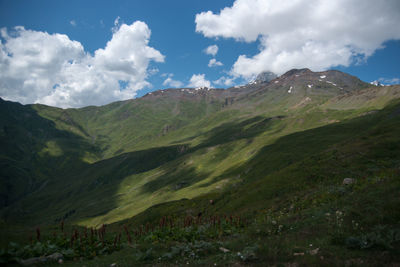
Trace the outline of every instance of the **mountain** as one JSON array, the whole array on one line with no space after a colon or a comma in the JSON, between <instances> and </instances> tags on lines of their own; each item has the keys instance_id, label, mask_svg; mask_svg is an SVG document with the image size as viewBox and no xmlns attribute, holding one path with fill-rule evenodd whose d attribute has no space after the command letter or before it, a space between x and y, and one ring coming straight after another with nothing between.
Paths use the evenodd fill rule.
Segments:
<instances>
[{"instance_id":1,"label":"mountain","mask_svg":"<svg viewBox=\"0 0 400 267\"><path fill-rule=\"evenodd\" d=\"M267 216L276 216L285 209L284 220L293 221L301 231L308 231L306 213L322 217L308 225L322 225L324 214L335 209L345 209L354 218L363 222L368 229L380 223L393 227L400 214L391 208L400 204L397 197L399 166L400 86L377 87L364 82L353 76L337 71L312 72L308 69L294 69L278 77L266 72L259 75L259 82L227 89L195 88L166 89L149 93L140 98L112 103L104 106L75 109L63 109L41 105L26 105L0 100L0 165L0 213L4 242L11 240L18 234L35 225L50 227L63 221L68 225L93 226L97 227L105 223L117 228L123 223L130 225L158 220L164 216L234 213L252 219L268 221ZM373 209L386 202L377 213L380 217L376 219L358 217L351 212L369 212L364 200ZM342 179L350 177L358 180L357 187L341 187ZM319 237L306 234L306 240ZM245 237L252 238L249 231Z\"/></svg>"},{"instance_id":2,"label":"mountain","mask_svg":"<svg viewBox=\"0 0 400 267\"><path fill-rule=\"evenodd\" d=\"M281 125L286 135L296 129L287 129L287 123L304 111L316 113L319 105L330 103L336 97L359 91L369 85L354 77L337 71L314 73L307 69L290 71L268 82L227 89L189 88L161 90L149 93L142 98L118 102L100 107L88 107L80 109L61 109L38 105L23 105L1 100L3 130L1 139L3 150L2 186L1 201L3 207L8 207L14 202L25 197L29 199L40 192L48 194L47 189L59 195L58 188L65 180L69 180L71 190L66 195L76 194L74 186L79 187L94 183L99 184L119 183L134 173L140 172L137 168L149 171L168 163L169 156L157 163L151 162L136 162L146 154L159 153L158 149L171 154L171 160L192 154L198 150L224 144L239 139L248 139L265 132L272 124ZM307 126L302 125L297 128L302 130L326 124L337 119L322 119L318 121L313 121ZM239 137L246 127L257 129ZM99 164L108 170L103 170L101 175L96 173ZM125 174L116 175L115 169L126 169ZM270 73L262 73L259 77L274 76ZM69 197L62 198L71 204ZM305 117L297 121L308 121ZM104 178L103 174L109 174L109 178ZM38 204L38 200L28 202ZM270 135L267 139L277 137ZM96 194L96 190L88 190Z\"/></svg>"},{"instance_id":3,"label":"mountain","mask_svg":"<svg viewBox=\"0 0 400 267\"><path fill-rule=\"evenodd\" d=\"M260 73L259 73L254 81L254 83L267 83L272 80L278 77L277 76L275 73L269 71L265 71Z\"/></svg>"}]
</instances>

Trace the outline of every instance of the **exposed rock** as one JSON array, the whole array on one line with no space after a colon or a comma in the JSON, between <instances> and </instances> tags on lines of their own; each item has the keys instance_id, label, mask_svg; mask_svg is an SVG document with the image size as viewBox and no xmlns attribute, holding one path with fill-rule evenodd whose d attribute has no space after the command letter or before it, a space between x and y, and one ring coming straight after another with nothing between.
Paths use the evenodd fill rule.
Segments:
<instances>
[{"instance_id":1,"label":"exposed rock","mask_svg":"<svg viewBox=\"0 0 400 267\"><path fill-rule=\"evenodd\" d=\"M355 183L357 181L353 178L344 178L343 183L341 184L346 185L350 185Z\"/></svg>"},{"instance_id":2,"label":"exposed rock","mask_svg":"<svg viewBox=\"0 0 400 267\"><path fill-rule=\"evenodd\" d=\"M61 259L63 259L63 254L62 254L58 252L52 254L46 257L50 260L52 260L57 261Z\"/></svg>"},{"instance_id":3,"label":"exposed rock","mask_svg":"<svg viewBox=\"0 0 400 267\"><path fill-rule=\"evenodd\" d=\"M26 266L34 265L50 261L54 261L59 263L63 263L63 254L59 253L60 252L56 252L48 256L37 257L29 258L24 260L20 260L19 264Z\"/></svg>"},{"instance_id":4,"label":"exposed rock","mask_svg":"<svg viewBox=\"0 0 400 267\"><path fill-rule=\"evenodd\" d=\"M319 248L315 248L317 249L311 250L309 252L310 255L314 255L318 254L319 250Z\"/></svg>"},{"instance_id":5,"label":"exposed rock","mask_svg":"<svg viewBox=\"0 0 400 267\"><path fill-rule=\"evenodd\" d=\"M47 261L47 258L45 257L32 257L34 258L29 258L25 260L20 260L20 262L19 263L24 266L28 266L36 264L43 263Z\"/></svg>"},{"instance_id":6,"label":"exposed rock","mask_svg":"<svg viewBox=\"0 0 400 267\"><path fill-rule=\"evenodd\" d=\"M303 252L299 252L297 253L293 253L293 256L304 256L305 253Z\"/></svg>"},{"instance_id":7,"label":"exposed rock","mask_svg":"<svg viewBox=\"0 0 400 267\"><path fill-rule=\"evenodd\" d=\"M231 252L230 251L230 250L223 247L220 247L219 250L225 253Z\"/></svg>"},{"instance_id":8,"label":"exposed rock","mask_svg":"<svg viewBox=\"0 0 400 267\"><path fill-rule=\"evenodd\" d=\"M255 82L260 83L266 83L278 77L275 73L268 71L264 71L257 75Z\"/></svg>"}]
</instances>

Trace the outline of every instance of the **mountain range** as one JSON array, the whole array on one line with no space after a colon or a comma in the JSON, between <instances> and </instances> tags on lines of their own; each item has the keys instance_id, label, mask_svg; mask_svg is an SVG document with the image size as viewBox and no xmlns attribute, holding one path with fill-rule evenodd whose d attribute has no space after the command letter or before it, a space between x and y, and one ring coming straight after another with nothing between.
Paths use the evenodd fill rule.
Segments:
<instances>
[{"instance_id":1,"label":"mountain range","mask_svg":"<svg viewBox=\"0 0 400 267\"><path fill-rule=\"evenodd\" d=\"M133 224L137 221L155 220L167 214L234 213L256 218L262 210L279 209L295 206L305 210L329 204L331 209L345 208L350 212L374 212L367 207L379 209L377 220L365 219L368 227L376 224L397 225L400 217L398 197L400 162L400 86L375 86L340 71L313 72L308 69L293 69L278 77L270 73L262 73L251 83L226 89L202 88L165 89L151 92L139 98L112 103L104 106L64 109L37 104L25 105L0 99L0 216L5 242L15 237L7 227L31 227L37 225L53 225L62 222L72 225L98 227L104 224ZM357 181L361 191L371 186L370 192L358 191L341 195L342 180L349 177ZM371 185L373 179L381 181L386 187L377 189ZM333 200L332 194L339 194L339 200ZM364 200L370 203L360 207Z\"/></svg>"}]
</instances>

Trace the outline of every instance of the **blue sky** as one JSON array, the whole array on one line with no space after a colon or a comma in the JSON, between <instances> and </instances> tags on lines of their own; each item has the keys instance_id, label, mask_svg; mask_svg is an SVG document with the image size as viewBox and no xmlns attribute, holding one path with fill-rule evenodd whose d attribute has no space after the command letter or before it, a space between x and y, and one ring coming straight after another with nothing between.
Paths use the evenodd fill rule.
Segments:
<instances>
[{"instance_id":1,"label":"blue sky","mask_svg":"<svg viewBox=\"0 0 400 267\"><path fill-rule=\"evenodd\" d=\"M67 76L51 71L58 68L56 64L63 64L56 55L50 55L51 60L40 64L55 64L45 72L33 63L23 69L19 69L20 64L8 65L3 61L2 66L4 75L0 84L0 97L25 103L42 103L63 107L76 107L91 104L98 105L117 100L140 96L150 91L175 86L207 85L225 88L246 82L260 71L271 70L280 74L293 67L308 67L315 71L327 69L337 69L357 76L367 82L380 79L383 83L399 83L400 73L400 34L394 25L399 22L400 9L396 1L365 1L372 7L360 5L360 0L340 1L333 8L346 10L359 9L359 19L350 31L344 27L338 27L326 36L318 27L324 27L313 14L328 9L320 0L306 1L300 6L285 5L276 0L199 1L195 0L99 1L42 1L0 0L0 28L6 29L6 34L1 37L4 53L17 62L17 53L22 54L18 62L26 59L27 53L18 43L24 41L30 49L40 49L40 45L52 45L54 34L65 34L69 39L53 46L61 45L57 53L69 53L66 61L87 62L110 75L100 78L101 72L89 82L84 77L73 81ZM124 58L124 49L117 45L113 53L106 49L107 44L124 24L133 27L125 29L127 34L133 30L151 31L151 36L141 35L148 43L139 42L141 46L157 50L141 59L143 70L137 72L134 67L127 69L120 69L117 75L103 64L113 64L107 55ZM383 32L380 23L374 24L368 12L374 12L386 21ZM212 45L218 45L218 52L214 55L206 54L205 49ZM333 21L338 15L330 10L320 16ZM95 59L97 49L104 49L104 59ZM132 54L130 63L135 65L136 51L125 51ZM13 75L18 72L27 74L18 81ZM87 87L77 90L71 87L88 83ZM209 67L209 62L213 59L221 64ZM368 28L359 30L366 22L372 21ZM49 55L40 51L35 53L42 58ZM74 52L66 47L75 41ZM14 31L14 26L24 26L23 30ZM96 82L105 82L97 91ZM116 84L119 92L108 89ZM315 3L306 10L301 10L311 2ZM139 20L145 25L131 26ZM89 54L93 58L85 59L83 53ZM317 6L317 11L306 13ZM176 83L166 83L167 78ZM25 34L26 39L17 38ZM38 39L43 38L47 40L42 42ZM245 10L250 10L248 17ZM33 46L34 41L40 44ZM47 91L41 88L48 86ZM43 32L49 35L37 34Z\"/></svg>"}]
</instances>

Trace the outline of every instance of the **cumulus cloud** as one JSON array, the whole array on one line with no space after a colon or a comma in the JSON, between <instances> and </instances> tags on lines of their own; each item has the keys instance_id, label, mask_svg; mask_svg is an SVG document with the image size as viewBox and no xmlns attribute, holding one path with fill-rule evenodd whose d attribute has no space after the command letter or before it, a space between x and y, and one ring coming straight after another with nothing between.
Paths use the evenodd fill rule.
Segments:
<instances>
[{"instance_id":1,"label":"cumulus cloud","mask_svg":"<svg viewBox=\"0 0 400 267\"><path fill-rule=\"evenodd\" d=\"M218 54L218 49L219 49L217 45L211 45L207 47L204 51L204 53L205 53L209 55L216 56L217 52Z\"/></svg>"},{"instance_id":2,"label":"cumulus cloud","mask_svg":"<svg viewBox=\"0 0 400 267\"><path fill-rule=\"evenodd\" d=\"M396 84L400 84L400 78L379 78L378 81L384 84L392 85Z\"/></svg>"},{"instance_id":3,"label":"cumulus cloud","mask_svg":"<svg viewBox=\"0 0 400 267\"><path fill-rule=\"evenodd\" d=\"M221 66L223 65L223 63L218 61L214 58L210 59L210 60L208 64L208 67L212 67Z\"/></svg>"},{"instance_id":4,"label":"cumulus cloud","mask_svg":"<svg viewBox=\"0 0 400 267\"><path fill-rule=\"evenodd\" d=\"M260 41L260 52L252 57L240 55L234 64L231 71L233 75L248 78L266 70L281 74L289 69L307 67L316 71L339 65L348 66L361 57L365 59L372 55L377 49L382 48L384 42L393 39L400 39L400 2L396 0L368 1L362 0L339 0L335 1L315 0L296 0L292 1L272 0L236 0L231 7L226 7L216 14L210 11L200 13L196 15L196 31L207 37L216 37L233 38L237 40L248 42Z\"/></svg>"},{"instance_id":5,"label":"cumulus cloud","mask_svg":"<svg viewBox=\"0 0 400 267\"><path fill-rule=\"evenodd\" d=\"M182 87L183 85L183 83L181 81L175 80L171 77L173 77L173 74L165 74L164 77L168 77L164 80L163 85L166 86L177 88ZM161 76L163 76L162 74Z\"/></svg>"},{"instance_id":6,"label":"cumulus cloud","mask_svg":"<svg viewBox=\"0 0 400 267\"><path fill-rule=\"evenodd\" d=\"M146 80L149 74L148 68L150 61L163 62L165 57L157 50L147 45L152 32L144 22L137 21L130 25L123 24L114 32L111 39L104 48L96 50L94 55L87 53L81 43L69 39L68 35L60 34L49 34L45 32L27 30L22 27L17 27L9 33L6 29L2 28L1 35L4 41L0 43L0 96L6 99L26 103L39 103L61 107L79 107L89 105L99 105L118 100L130 99L135 96L137 91L150 85Z\"/></svg>"},{"instance_id":7,"label":"cumulus cloud","mask_svg":"<svg viewBox=\"0 0 400 267\"><path fill-rule=\"evenodd\" d=\"M213 81L214 84L221 86L233 86L234 84L235 78L233 77L227 77L223 76L221 77L217 80Z\"/></svg>"},{"instance_id":8,"label":"cumulus cloud","mask_svg":"<svg viewBox=\"0 0 400 267\"><path fill-rule=\"evenodd\" d=\"M211 83L210 81L205 79L205 74L193 74L189 82L188 87L211 87Z\"/></svg>"}]
</instances>

